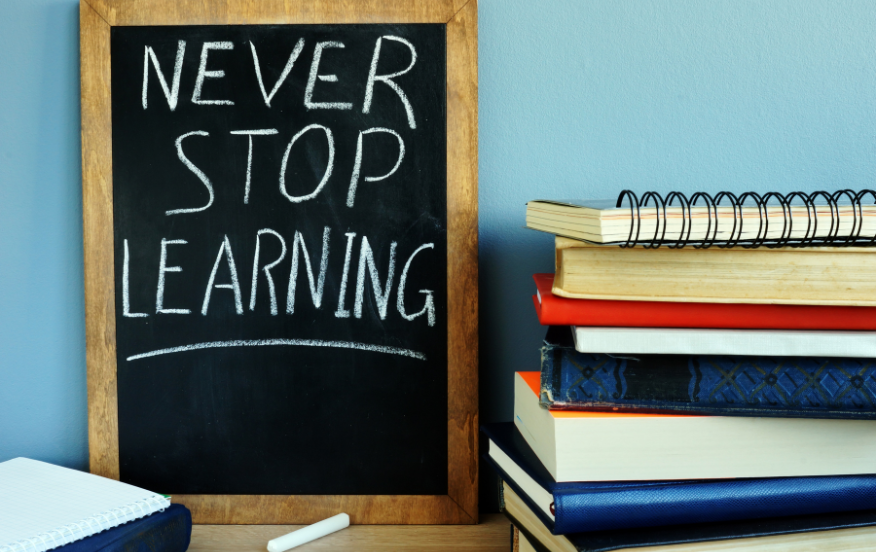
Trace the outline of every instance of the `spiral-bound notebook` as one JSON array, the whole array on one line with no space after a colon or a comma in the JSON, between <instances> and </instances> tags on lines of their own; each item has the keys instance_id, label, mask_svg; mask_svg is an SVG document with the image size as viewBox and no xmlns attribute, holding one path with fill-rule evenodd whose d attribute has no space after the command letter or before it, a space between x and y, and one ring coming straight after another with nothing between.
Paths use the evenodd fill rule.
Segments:
<instances>
[{"instance_id":1,"label":"spiral-bound notebook","mask_svg":"<svg viewBox=\"0 0 876 552\"><path fill-rule=\"evenodd\" d=\"M43 552L90 536L125 523L163 510L171 504L166 497L134 486L94 475L25 458L17 458L0 463L0 552Z\"/></svg>"},{"instance_id":2,"label":"spiral-bound notebook","mask_svg":"<svg viewBox=\"0 0 876 552\"><path fill-rule=\"evenodd\" d=\"M796 192L788 194L747 192L738 196L725 191L712 196L701 192L688 197L675 191L664 196L651 192L643 194L641 198L625 189L616 200L535 200L527 203L526 227L561 236L604 245L644 245L650 247L665 245L681 247L685 245L731 247L735 245L748 246L876 246L876 192L870 190L804 193Z\"/></svg>"}]
</instances>

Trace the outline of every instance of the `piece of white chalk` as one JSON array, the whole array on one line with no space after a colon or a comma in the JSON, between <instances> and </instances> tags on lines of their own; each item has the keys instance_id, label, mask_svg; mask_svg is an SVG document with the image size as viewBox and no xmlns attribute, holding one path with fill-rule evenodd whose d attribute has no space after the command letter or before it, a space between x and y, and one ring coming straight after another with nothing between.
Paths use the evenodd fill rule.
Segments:
<instances>
[{"instance_id":1,"label":"piece of white chalk","mask_svg":"<svg viewBox=\"0 0 876 552\"><path fill-rule=\"evenodd\" d=\"M350 526L349 517L346 513L342 513L272 540L268 542L267 549L270 552L282 552L310 542Z\"/></svg>"}]
</instances>

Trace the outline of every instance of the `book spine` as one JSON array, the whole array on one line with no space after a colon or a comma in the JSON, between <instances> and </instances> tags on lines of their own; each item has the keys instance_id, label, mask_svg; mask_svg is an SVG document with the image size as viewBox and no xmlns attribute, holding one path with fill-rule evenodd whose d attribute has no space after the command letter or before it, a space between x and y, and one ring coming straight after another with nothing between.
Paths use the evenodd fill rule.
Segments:
<instances>
[{"instance_id":1,"label":"book spine","mask_svg":"<svg viewBox=\"0 0 876 552\"><path fill-rule=\"evenodd\" d=\"M872 359L837 358L716 356L700 355L660 355L614 356L598 353L580 353L569 347L546 345L541 352L542 365L540 402L546 407L557 410L587 409L591 410L721 415L864 419L876 419L876 361Z\"/></svg>"},{"instance_id":2,"label":"book spine","mask_svg":"<svg viewBox=\"0 0 876 552\"><path fill-rule=\"evenodd\" d=\"M709 523L751 519L847 512L871 509L876 496L876 476L846 476L735 480L712 482L688 482L684 484L664 485L620 486L616 489L602 489L598 492L582 492L572 489L558 489L554 492L556 516L553 533L558 534L672 525L683 519L685 523Z\"/></svg>"},{"instance_id":3,"label":"book spine","mask_svg":"<svg viewBox=\"0 0 876 552\"><path fill-rule=\"evenodd\" d=\"M545 325L662 328L766 329L803 330L876 330L876 308L843 306L724 303L719 304L711 303L652 301L619 301L592 299L572 299L552 295L554 274L534 274L536 287L541 299L533 295L533 302L540 324Z\"/></svg>"},{"instance_id":4,"label":"book spine","mask_svg":"<svg viewBox=\"0 0 876 552\"><path fill-rule=\"evenodd\" d=\"M549 346L541 347L541 362L540 391L540 404L547 406L557 404L565 404L561 397L555 397L555 390L562 390L561 372L562 360L561 356L564 348Z\"/></svg>"}]
</instances>

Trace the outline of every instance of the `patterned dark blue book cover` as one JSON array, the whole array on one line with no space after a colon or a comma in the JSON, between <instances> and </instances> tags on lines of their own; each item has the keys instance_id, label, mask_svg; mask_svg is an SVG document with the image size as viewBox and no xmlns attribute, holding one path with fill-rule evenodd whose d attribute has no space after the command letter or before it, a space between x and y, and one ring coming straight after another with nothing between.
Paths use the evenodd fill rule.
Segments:
<instances>
[{"instance_id":1,"label":"patterned dark blue book cover","mask_svg":"<svg viewBox=\"0 0 876 552\"><path fill-rule=\"evenodd\" d=\"M876 359L860 358L769 357L686 355L649 355L623 356L577 352L565 338L563 328L570 335L569 328L557 327L548 336L541 351L541 403L553 409L594 409L752 416L876 419Z\"/></svg>"}]
</instances>

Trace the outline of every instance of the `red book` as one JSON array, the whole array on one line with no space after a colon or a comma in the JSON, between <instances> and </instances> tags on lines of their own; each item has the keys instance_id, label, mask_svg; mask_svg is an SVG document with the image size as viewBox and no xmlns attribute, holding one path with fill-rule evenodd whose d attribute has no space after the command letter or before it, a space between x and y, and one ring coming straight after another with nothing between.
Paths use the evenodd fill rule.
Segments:
<instances>
[{"instance_id":1,"label":"red book","mask_svg":"<svg viewBox=\"0 0 876 552\"><path fill-rule=\"evenodd\" d=\"M532 297L541 325L603 326L626 327L772 329L829 330L876 330L876 307L787 305L761 304L695 303L572 299L552 295L553 274L534 274L538 294Z\"/></svg>"}]
</instances>

